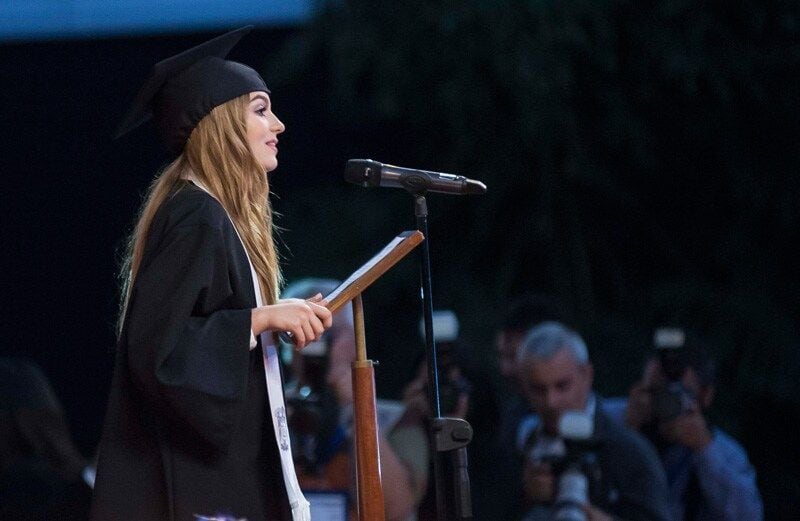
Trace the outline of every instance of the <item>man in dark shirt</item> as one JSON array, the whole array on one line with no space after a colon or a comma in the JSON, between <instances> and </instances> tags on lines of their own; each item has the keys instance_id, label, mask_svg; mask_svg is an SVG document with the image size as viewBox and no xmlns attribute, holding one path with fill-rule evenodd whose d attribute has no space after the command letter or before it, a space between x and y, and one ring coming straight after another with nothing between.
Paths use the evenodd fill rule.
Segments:
<instances>
[{"instance_id":1,"label":"man in dark shirt","mask_svg":"<svg viewBox=\"0 0 800 521\"><path fill-rule=\"evenodd\" d=\"M642 436L609 417L604 410L601 399L592 393L593 371L585 344L578 334L558 322L545 322L530 330L522 343L517 357L521 387L533 413L522 419L517 430L517 446L523 454L523 469L521 480L526 511L523 520L547 519L552 515L554 502L563 484L560 479L564 470L559 464L571 455L570 445L561 422L567 413L585 418L589 428L582 453L587 464L580 471L588 486L586 497L579 502L588 520L601 521L620 519L649 521L669 519L666 479L655 452Z\"/></svg>"},{"instance_id":2,"label":"man in dark shirt","mask_svg":"<svg viewBox=\"0 0 800 521\"><path fill-rule=\"evenodd\" d=\"M500 376L499 385L493 388L493 395L487 399L491 404L486 410L497 410L496 425L493 429L490 441L485 444L474 442L470 445L470 450L475 519L512 519L521 508L520 499L517 493L518 477L522 471L521 462L515 447L516 432L521 419L532 412L520 389L517 377L517 351L529 329L549 319L568 323L567 314L557 300L549 295L534 293L529 293L512 300L505 312L494 341ZM476 437L480 435L476 427Z\"/></svg>"}]
</instances>

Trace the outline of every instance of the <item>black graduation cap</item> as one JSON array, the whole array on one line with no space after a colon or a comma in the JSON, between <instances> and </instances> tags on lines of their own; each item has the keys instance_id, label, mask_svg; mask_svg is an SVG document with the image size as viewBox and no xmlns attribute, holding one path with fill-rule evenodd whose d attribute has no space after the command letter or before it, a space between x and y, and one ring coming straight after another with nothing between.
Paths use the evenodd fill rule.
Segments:
<instances>
[{"instance_id":1,"label":"black graduation cap","mask_svg":"<svg viewBox=\"0 0 800 521\"><path fill-rule=\"evenodd\" d=\"M215 107L239 96L254 91L270 92L260 75L248 66L224 59L243 36L250 32L254 26L247 26L229 32L155 64L150 76L138 94L136 100L114 136L121 136L154 117L163 141L171 153L180 154L192 131L199 121Z\"/></svg>"}]
</instances>

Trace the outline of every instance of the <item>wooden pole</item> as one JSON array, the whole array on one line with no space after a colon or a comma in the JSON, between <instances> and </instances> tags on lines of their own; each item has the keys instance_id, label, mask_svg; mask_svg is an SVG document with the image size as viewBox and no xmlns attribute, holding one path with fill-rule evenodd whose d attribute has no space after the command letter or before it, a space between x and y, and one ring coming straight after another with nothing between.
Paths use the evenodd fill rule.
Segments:
<instances>
[{"instance_id":1,"label":"wooden pole","mask_svg":"<svg viewBox=\"0 0 800 521\"><path fill-rule=\"evenodd\" d=\"M366 349L363 306L360 293L353 298L354 327L356 340L356 360L352 365L352 381L354 396L355 437L354 442L356 454L358 511L358 521L385 521L384 500L380 471L380 455L379 451L373 362L366 359Z\"/></svg>"}]
</instances>

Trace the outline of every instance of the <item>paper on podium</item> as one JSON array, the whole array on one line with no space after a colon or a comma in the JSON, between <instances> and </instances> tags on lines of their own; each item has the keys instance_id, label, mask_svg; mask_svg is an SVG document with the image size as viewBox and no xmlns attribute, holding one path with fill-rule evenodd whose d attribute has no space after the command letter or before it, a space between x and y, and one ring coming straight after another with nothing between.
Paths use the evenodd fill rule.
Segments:
<instances>
[{"instance_id":1,"label":"paper on podium","mask_svg":"<svg viewBox=\"0 0 800 521\"><path fill-rule=\"evenodd\" d=\"M403 231L393 239L381 250L353 273L342 283L324 298L326 307L333 313L337 311L344 305L361 293L404 257L424 240L423 234L417 230ZM293 344L293 338L291 333L285 331L278 334L279 338L287 344Z\"/></svg>"},{"instance_id":2,"label":"paper on podium","mask_svg":"<svg viewBox=\"0 0 800 521\"><path fill-rule=\"evenodd\" d=\"M354 272L341 284L325 297L326 307L334 313L342 306L361 293L404 257L424 240L423 234L417 230L403 232L390 241L385 247Z\"/></svg>"}]
</instances>

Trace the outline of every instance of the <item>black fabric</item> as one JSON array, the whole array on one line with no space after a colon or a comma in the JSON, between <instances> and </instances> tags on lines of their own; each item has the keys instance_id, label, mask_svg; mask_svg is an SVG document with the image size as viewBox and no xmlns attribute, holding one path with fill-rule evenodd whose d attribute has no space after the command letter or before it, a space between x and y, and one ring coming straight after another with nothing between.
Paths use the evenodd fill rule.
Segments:
<instances>
[{"instance_id":1,"label":"black fabric","mask_svg":"<svg viewBox=\"0 0 800 521\"><path fill-rule=\"evenodd\" d=\"M594 437L599 445L597 452L598 461L603 473L604 492L607 496L593 498L593 502L602 509L614 515L614 519L634 521L667 521L670 517L668 498L669 494L666 480L661 463L653 447L638 433L615 421L602 410L602 400L598 398L595 415Z\"/></svg>"},{"instance_id":2,"label":"black fabric","mask_svg":"<svg viewBox=\"0 0 800 521\"><path fill-rule=\"evenodd\" d=\"M248 259L232 224L217 201L191 184L185 184L158 211L151 226L141 267L134 283L124 329L117 347L114 377L100 449L92 520L164 519L192 520L194 515L226 514L252 521L290 518L271 417L268 413L261 346L249 351L250 309L256 305Z\"/></svg>"},{"instance_id":3,"label":"black fabric","mask_svg":"<svg viewBox=\"0 0 800 521\"><path fill-rule=\"evenodd\" d=\"M90 489L80 477L87 463L74 445L61 404L46 376L38 365L29 360L12 357L0 357L0 519L11 521L19 520L32 521L56 519L66 521L84 521L88 515L91 494Z\"/></svg>"},{"instance_id":4,"label":"black fabric","mask_svg":"<svg viewBox=\"0 0 800 521\"><path fill-rule=\"evenodd\" d=\"M22 408L62 412L62 408L49 381L39 367L31 361L23 359L10 357L0 357L0 410L12 411Z\"/></svg>"},{"instance_id":5,"label":"black fabric","mask_svg":"<svg viewBox=\"0 0 800 521\"><path fill-rule=\"evenodd\" d=\"M180 154L197 123L215 107L242 95L258 91L270 93L264 81L256 71L245 65L224 59L240 39L251 30L252 25L232 31L157 63L138 95L133 105L117 131L118 137L137 127L154 116L162 139L168 150L175 155Z\"/></svg>"},{"instance_id":6,"label":"black fabric","mask_svg":"<svg viewBox=\"0 0 800 521\"><path fill-rule=\"evenodd\" d=\"M7 461L0 472L0 518L4 521L84 521L88 515L91 493L90 489L80 478L66 479L42 457L31 456Z\"/></svg>"},{"instance_id":7,"label":"black fabric","mask_svg":"<svg viewBox=\"0 0 800 521\"><path fill-rule=\"evenodd\" d=\"M686 521L693 521L700 518L700 514L704 501L704 497L697 474L694 468L692 468L688 484L684 493L683 502L685 506L683 520Z\"/></svg>"}]
</instances>

